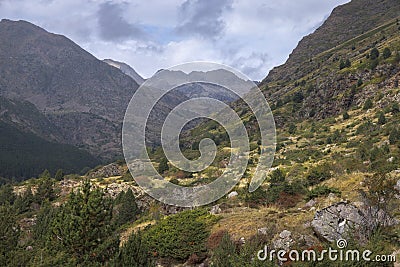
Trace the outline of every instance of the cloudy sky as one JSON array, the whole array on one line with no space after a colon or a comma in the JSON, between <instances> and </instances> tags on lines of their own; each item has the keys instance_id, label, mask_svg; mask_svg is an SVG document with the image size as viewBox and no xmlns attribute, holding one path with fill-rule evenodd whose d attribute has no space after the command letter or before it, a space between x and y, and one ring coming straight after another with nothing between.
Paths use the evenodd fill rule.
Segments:
<instances>
[{"instance_id":1,"label":"cloudy sky","mask_svg":"<svg viewBox=\"0 0 400 267\"><path fill-rule=\"evenodd\" d=\"M254 80L262 80L271 68L284 62L292 50L303 36L313 32L327 17L336 6L348 2L348 0L196 0L134 0L130 1L78 0L0 0L0 17L16 20L23 19L38 25L49 31L65 35L100 59L110 58L130 64L138 73L147 78L159 69L194 60L211 61L228 65L241 71Z\"/></svg>"}]
</instances>

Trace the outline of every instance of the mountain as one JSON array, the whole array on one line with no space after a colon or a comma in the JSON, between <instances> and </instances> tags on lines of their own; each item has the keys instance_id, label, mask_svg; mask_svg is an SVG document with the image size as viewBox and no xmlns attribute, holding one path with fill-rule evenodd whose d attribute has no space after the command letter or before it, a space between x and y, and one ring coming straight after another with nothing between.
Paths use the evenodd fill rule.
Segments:
<instances>
[{"instance_id":1,"label":"mountain","mask_svg":"<svg viewBox=\"0 0 400 267\"><path fill-rule=\"evenodd\" d=\"M121 154L120 141L120 129L125 109L130 99L138 86L135 81L115 68L97 59L64 36L50 33L26 21L13 21L3 19L0 23L0 36L2 41L0 45L0 71L2 79L0 81L0 95L4 98L32 103L47 119L54 131L53 139L82 148L103 159L111 159Z\"/></svg>"},{"instance_id":2,"label":"mountain","mask_svg":"<svg viewBox=\"0 0 400 267\"><path fill-rule=\"evenodd\" d=\"M139 85L140 85L146 80L138 74L132 67L125 63L116 61L111 59L104 59L103 61L110 65L119 69L125 74L129 76Z\"/></svg>"},{"instance_id":3,"label":"mountain","mask_svg":"<svg viewBox=\"0 0 400 267\"><path fill-rule=\"evenodd\" d=\"M287 80L293 80L298 78L302 75L301 68L304 68L304 65L308 65L307 61L312 61L312 58L322 52L327 51L345 42L363 34L394 19L399 17L400 11L400 2L397 0L353 0L348 3L335 8L330 15L319 28L309 35L304 37L290 55L287 61L284 65L274 68L264 80L264 84L270 82L282 79Z\"/></svg>"}]
</instances>

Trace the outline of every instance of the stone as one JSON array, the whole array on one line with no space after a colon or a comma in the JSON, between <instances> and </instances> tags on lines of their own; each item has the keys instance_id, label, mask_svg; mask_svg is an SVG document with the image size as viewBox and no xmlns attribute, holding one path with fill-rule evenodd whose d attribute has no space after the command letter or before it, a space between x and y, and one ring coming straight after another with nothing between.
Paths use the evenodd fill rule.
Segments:
<instances>
[{"instance_id":1,"label":"stone","mask_svg":"<svg viewBox=\"0 0 400 267\"><path fill-rule=\"evenodd\" d=\"M238 196L238 193L235 191L231 191L233 192L229 193L227 197L230 198L232 198Z\"/></svg>"},{"instance_id":2,"label":"stone","mask_svg":"<svg viewBox=\"0 0 400 267\"><path fill-rule=\"evenodd\" d=\"M311 223L311 226L318 237L325 240L329 242L333 242L339 239L347 237L350 231L356 231L360 229L364 222L364 218L363 214L360 209L350 204L343 202L339 202L323 209L317 212L316 213Z\"/></svg>"},{"instance_id":3,"label":"stone","mask_svg":"<svg viewBox=\"0 0 400 267\"><path fill-rule=\"evenodd\" d=\"M295 242L292 238L292 234L291 232L287 230L283 230L272 242L274 248L278 250L279 249L286 250L284 251L289 251L292 246L293 246Z\"/></svg>"},{"instance_id":4,"label":"stone","mask_svg":"<svg viewBox=\"0 0 400 267\"><path fill-rule=\"evenodd\" d=\"M222 211L219 205L217 204L218 205L214 205L211 209L210 214L216 215L217 214L221 213Z\"/></svg>"},{"instance_id":5,"label":"stone","mask_svg":"<svg viewBox=\"0 0 400 267\"><path fill-rule=\"evenodd\" d=\"M102 167L99 169L92 172L88 175L91 178L106 178L114 176L120 176L122 175L121 171L119 167L116 163L112 163Z\"/></svg>"},{"instance_id":6,"label":"stone","mask_svg":"<svg viewBox=\"0 0 400 267\"><path fill-rule=\"evenodd\" d=\"M310 208L315 206L317 203L314 199L312 199L306 203L305 206L306 208Z\"/></svg>"}]
</instances>

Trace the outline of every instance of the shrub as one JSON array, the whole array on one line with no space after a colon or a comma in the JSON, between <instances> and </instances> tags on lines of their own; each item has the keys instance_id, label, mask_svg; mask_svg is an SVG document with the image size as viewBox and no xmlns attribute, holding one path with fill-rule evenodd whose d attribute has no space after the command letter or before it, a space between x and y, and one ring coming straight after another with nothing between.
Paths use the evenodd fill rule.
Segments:
<instances>
[{"instance_id":1,"label":"shrub","mask_svg":"<svg viewBox=\"0 0 400 267\"><path fill-rule=\"evenodd\" d=\"M343 120L348 120L350 117L348 113L346 112L344 112L343 115Z\"/></svg>"},{"instance_id":2,"label":"shrub","mask_svg":"<svg viewBox=\"0 0 400 267\"><path fill-rule=\"evenodd\" d=\"M323 164L312 168L308 173L306 177L306 181L307 180L309 185L315 185L331 177L330 169L328 165L327 164Z\"/></svg>"},{"instance_id":3,"label":"shrub","mask_svg":"<svg viewBox=\"0 0 400 267\"><path fill-rule=\"evenodd\" d=\"M367 110L372 108L373 107L373 103L371 99L372 98L368 98L365 102L363 108L363 110Z\"/></svg>"},{"instance_id":4,"label":"shrub","mask_svg":"<svg viewBox=\"0 0 400 267\"><path fill-rule=\"evenodd\" d=\"M384 125L386 123L386 119L384 114L383 112L379 112L378 115L378 124L380 125Z\"/></svg>"},{"instance_id":5,"label":"shrub","mask_svg":"<svg viewBox=\"0 0 400 267\"><path fill-rule=\"evenodd\" d=\"M194 253L199 254L206 252L206 242L209 235L209 226L217 220L217 217L208 214L207 210L201 209L195 210L187 210L160 220L160 222L149 229L144 235L145 239L148 240L150 249L157 255L161 257L167 257L180 260L184 260Z\"/></svg>"},{"instance_id":6,"label":"shrub","mask_svg":"<svg viewBox=\"0 0 400 267\"><path fill-rule=\"evenodd\" d=\"M339 195L341 194L340 190L336 189L338 188L333 188L323 185L321 186L317 186L308 192L306 196L306 200L309 200L318 197L322 196L326 196L332 193Z\"/></svg>"},{"instance_id":7,"label":"shrub","mask_svg":"<svg viewBox=\"0 0 400 267\"><path fill-rule=\"evenodd\" d=\"M384 59L386 59L390 57L391 55L391 50L387 47L385 48L384 49L382 55Z\"/></svg>"},{"instance_id":8,"label":"shrub","mask_svg":"<svg viewBox=\"0 0 400 267\"><path fill-rule=\"evenodd\" d=\"M377 59L379 56L379 50L377 48L373 48L370 53L370 59L373 60Z\"/></svg>"},{"instance_id":9,"label":"shrub","mask_svg":"<svg viewBox=\"0 0 400 267\"><path fill-rule=\"evenodd\" d=\"M147 245L145 241L144 241L140 232L136 233L133 233L122 247L120 247L118 252L112 262L111 266L122 266L141 267L156 266L154 264Z\"/></svg>"}]
</instances>

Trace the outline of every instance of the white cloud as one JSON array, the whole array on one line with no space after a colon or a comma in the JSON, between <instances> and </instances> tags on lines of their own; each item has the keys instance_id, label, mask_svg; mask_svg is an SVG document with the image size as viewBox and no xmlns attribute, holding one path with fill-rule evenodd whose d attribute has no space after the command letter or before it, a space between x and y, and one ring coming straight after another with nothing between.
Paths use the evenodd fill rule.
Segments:
<instances>
[{"instance_id":1,"label":"white cloud","mask_svg":"<svg viewBox=\"0 0 400 267\"><path fill-rule=\"evenodd\" d=\"M280 0L233 0L221 1L189 0L172 0L168 1L154 0L117 1L99 0L84 1L76 0L63 1L27 0L1 0L0 5L0 18L28 20L52 32L63 34L70 38L99 58L112 58L129 64L146 77L150 76L158 69L193 60L208 60L230 65L249 75L253 79L263 79L271 68L284 62L289 54L303 36L312 32L329 14L334 7L349 0Z\"/></svg>"}]
</instances>

